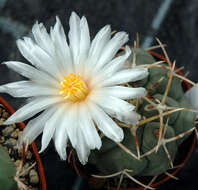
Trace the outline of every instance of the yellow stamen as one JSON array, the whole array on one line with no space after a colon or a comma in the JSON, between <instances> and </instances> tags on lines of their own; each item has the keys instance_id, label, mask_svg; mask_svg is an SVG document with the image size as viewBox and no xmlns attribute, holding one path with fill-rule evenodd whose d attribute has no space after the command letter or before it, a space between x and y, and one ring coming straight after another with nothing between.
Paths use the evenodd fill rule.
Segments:
<instances>
[{"instance_id":1,"label":"yellow stamen","mask_svg":"<svg viewBox=\"0 0 198 190\"><path fill-rule=\"evenodd\" d=\"M73 102L77 102L82 100L85 99L88 93L88 89L86 84L85 83L81 78L79 75L75 75L74 73L70 73L67 77L64 76L64 80L60 82L60 89L59 93L65 97L63 98L69 100Z\"/></svg>"}]
</instances>

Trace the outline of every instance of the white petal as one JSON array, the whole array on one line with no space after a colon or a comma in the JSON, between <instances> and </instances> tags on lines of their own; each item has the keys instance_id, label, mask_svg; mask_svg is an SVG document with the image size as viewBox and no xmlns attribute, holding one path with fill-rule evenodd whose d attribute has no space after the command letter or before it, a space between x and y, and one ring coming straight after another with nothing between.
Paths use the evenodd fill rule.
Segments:
<instances>
[{"instance_id":1,"label":"white petal","mask_svg":"<svg viewBox=\"0 0 198 190\"><path fill-rule=\"evenodd\" d=\"M31 120L32 121L29 121L27 125L23 131L23 139L22 139L25 143L30 144L41 134L45 125L46 121L51 117L54 112L54 107L50 107L52 108L47 109L43 112L37 117L36 118Z\"/></svg>"},{"instance_id":2,"label":"white petal","mask_svg":"<svg viewBox=\"0 0 198 190\"><path fill-rule=\"evenodd\" d=\"M64 100L61 98L51 96L53 97L48 96L50 97L40 97L36 98L28 103L24 106L18 110L10 117L3 123L6 125L7 125L20 122L25 120L33 116L43 110L50 106Z\"/></svg>"},{"instance_id":3,"label":"white petal","mask_svg":"<svg viewBox=\"0 0 198 190\"><path fill-rule=\"evenodd\" d=\"M79 110L79 106L76 104L69 107L65 108L65 112L61 120L62 120L62 125L56 129L55 144L56 148L62 159L65 159L66 155L65 150L66 145L64 140L69 138L69 139L73 147L76 149L78 157L82 164L84 164L87 162L88 156L90 152L90 148L94 149L95 148L99 148L101 145L101 141L99 136L97 133L95 126L93 125L93 121L89 120L91 119L89 113L87 116L87 112L81 112L82 108L81 110Z\"/></svg>"},{"instance_id":4,"label":"white petal","mask_svg":"<svg viewBox=\"0 0 198 190\"><path fill-rule=\"evenodd\" d=\"M37 44L45 51L49 54L52 54L50 53L54 52L54 47L51 39L48 33L47 32L46 28L44 27L43 23L39 23L37 22L33 25L32 30L32 32L34 36L34 38Z\"/></svg>"},{"instance_id":5,"label":"white petal","mask_svg":"<svg viewBox=\"0 0 198 190\"><path fill-rule=\"evenodd\" d=\"M9 61L7 62L1 63L4 64L9 68L13 70L21 75L30 79L34 81L38 82L42 84L42 83L50 85L55 85L56 87L59 83L53 78L47 74L31 66L30 65L15 61Z\"/></svg>"},{"instance_id":6,"label":"white petal","mask_svg":"<svg viewBox=\"0 0 198 190\"><path fill-rule=\"evenodd\" d=\"M33 42L31 38L24 37L24 40L17 40L17 46L19 49L21 53L31 64L45 72L51 75L56 78L60 76L58 74L59 72L59 70L57 66L54 62L52 58L46 52ZM59 79L61 78L57 78Z\"/></svg>"},{"instance_id":7,"label":"white petal","mask_svg":"<svg viewBox=\"0 0 198 190\"><path fill-rule=\"evenodd\" d=\"M81 134L84 138L86 142L90 149L96 149L94 148L100 149L101 145L101 140L96 129L89 112L87 108L85 107L84 107L79 110L79 118L78 116L79 122L79 129Z\"/></svg>"},{"instance_id":8,"label":"white petal","mask_svg":"<svg viewBox=\"0 0 198 190\"><path fill-rule=\"evenodd\" d=\"M59 105L60 106L55 106L56 110L54 110L54 113L51 118L48 119L45 124L42 137L41 149L39 153L44 151L48 145L54 134L56 127L60 125L61 121L60 119L61 117L64 113L64 107Z\"/></svg>"},{"instance_id":9,"label":"white petal","mask_svg":"<svg viewBox=\"0 0 198 190\"><path fill-rule=\"evenodd\" d=\"M123 68L125 61L127 60L131 53L131 49L127 46L125 48L125 54L117 57L115 58L106 65L101 72L103 73L103 76L110 76L117 72L118 71Z\"/></svg>"},{"instance_id":10,"label":"white petal","mask_svg":"<svg viewBox=\"0 0 198 190\"><path fill-rule=\"evenodd\" d=\"M60 62L63 69L66 71L71 67L72 67L72 59L70 49L67 42L64 30L59 18L57 16L56 19L56 23L53 29L52 27L50 31L51 38L54 44L56 53L59 57L59 61L57 62Z\"/></svg>"},{"instance_id":11,"label":"white petal","mask_svg":"<svg viewBox=\"0 0 198 190\"><path fill-rule=\"evenodd\" d=\"M54 88L38 84L34 82L28 81L18 81L20 82L16 82L10 83L0 86L0 92L3 93L7 93L14 97L31 97L35 96L52 95L59 95L58 90Z\"/></svg>"},{"instance_id":12,"label":"white petal","mask_svg":"<svg viewBox=\"0 0 198 190\"><path fill-rule=\"evenodd\" d=\"M72 124L73 123L68 123L68 121L69 117L64 115L60 118L60 123L56 128L54 136L55 147L59 155L62 160L66 160L67 157L66 152L66 148L68 139L67 126L69 125L71 128Z\"/></svg>"},{"instance_id":13,"label":"white petal","mask_svg":"<svg viewBox=\"0 0 198 190\"><path fill-rule=\"evenodd\" d=\"M130 99L139 98L146 95L146 91L145 88L140 87L138 88L127 87L121 86L115 86L111 87L105 87L101 90L104 90L104 92L110 94L108 95L112 96L122 99Z\"/></svg>"},{"instance_id":14,"label":"white petal","mask_svg":"<svg viewBox=\"0 0 198 190\"><path fill-rule=\"evenodd\" d=\"M90 154L90 149L81 132L81 130L79 130L78 129L77 134L76 138L78 139L78 146L75 147L77 148L75 148L79 159L82 164L85 165L87 163L89 154Z\"/></svg>"},{"instance_id":15,"label":"white petal","mask_svg":"<svg viewBox=\"0 0 198 190\"><path fill-rule=\"evenodd\" d=\"M105 79L112 77L116 72L124 68L123 67L123 66L128 57L131 53L131 51L129 47L127 45L125 49L125 54L121 56L119 56L115 58L111 61L105 66L104 67L100 72L97 72L93 74L91 82L89 79L91 87L92 86L95 86L99 84ZM88 67L88 70L87 75L91 73L94 71L92 67L89 69Z\"/></svg>"},{"instance_id":16,"label":"white petal","mask_svg":"<svg viewBox=\"0 0 198 190\"><path fill-rule=\"evenodd\" d=\"M65 124L65 127L67 131L68 137L73 147L75 147L78 145L77 132L78 128L79 130L78 122L77 117L78 119L78 112L77 105L76 104L72 105L68 105L68 108L66 108L65 113L68 116L64 118L65 120L64 122L68 124Z\"/></svg>"},{"instance_id":17,"label":"white petal","mask_svg":"<svg viewBox=\"0 0 198 190\"><path fill-rule=\"evenodd\" d=\"M198 110L198 88L194 86L195 87L193 87L185 93L185 96L190 104L192 105L193 109L194 109Z\"/></svg>"},{"instance_id":18,"label":"white petal","mask_svg":"<svg viewBox=\"0 0 198 190\"><path fill-rule=\"evenodd\" d=\"M101 85L104 86L110 86L118 84L121 84L129 82L134 82L142 79L146 77L147 75L148 77L148 69L144 68L134 68L132 69L126 69L118 72L110 78L107 79L101 82Z\"/></svg>"},{"instance_id":19,"label":"white petal","mask_svg":"<svg viewBox=\"0 0 198 190\"><path fill-rule=\"evenodd\" d=\"M73 64L77 64L77 62L79 59L79 54L80 48L79 50L80 36L80 19L78 15L74 12L73 11L70 17L69 23L70 29L68 36L69 36L70 46L73 60Z\"/></svg>"},{"instance_id":20,"label":"white petal","mask_svg":"<svg viewBox=\"0 0 198 190\"><path fill-rule=\"evenodd\" d=\"M93 119L98 127L104 134L106 136L114 141L119 142L123 140L124 136L123 130L119 127L117 125L103 110L96 105L92 104L89 104L90 112L92 116Z\"/></svg>"},{"instance_id":21,"label":"white petal","mask_svg":"<svg viewBox=\"0 0 198 190\"><path fill-rule=\"evenodd\" d=\"M122 122L129 124L137 124L139 119L140 119L140 116L132 110L136 107L127 102L122 100L115 97L107 96L101 96L99 99L99 96L96 100L96 103L107 113L113 117L121 121Z\"/></svg>"},{"instance_id":22,"label":"white petal","mask_svg":"<svg viewBox=\"0 0 198 190\"><path fill-rule=\"evenodd\" d=\"M76 132L77 144L75 147L78 157L80 161L83 165L87 163L89 154L90 154L90 149L91 147L95 147L95 142L93 145L92 137L90 137L90 131L86 131L87 127L93 127L95 128L95 126L91 126L86 122L88 121L84 118L85 114L86 113L81 111L85 111L78 106L77 108L78 112L77 118L78 128ZM85 127L84 125L88 124L88 126L87 125L85 130L82 128ZM87 138L91 138L91 142L90 141L89 143ZM88 134L84 134L87 132L88 132ZM81 107L83 107L82 105ZM89 144L91 143L91 145Z\"/></svg>"},{"instance_id":23,"label":"white petal","mask_svg":"<svg viewBox=\"0 0 198 190\"><path fill-rule=\"evenodd\" d=\"M96 35L91 44L91 46L89 52L89 64L94 65L96 65L101 55L101 53L103 49L106 44L110 39L111 35L111 29L109 25L107 25L101 29Z\"/></svg>"},{"instance_id":24,"label":"white petal","mask_svg":"<svg viewBox=\"0 0 198 190\"><path fill-rule=\"evenodd\" d=\"M127 34L124 32L119 32L117 33L116 33L114 37L107 43L103 50L101 54L101 56L96 66L96 69L100 69L101 68L110 61L112 60L112 59L120 48L128 41L128 34Z\"/></svg>"},{"instance_id":25,"label":"white petal","mask_svg":"<svg viewBox=\"0 0 198 190\"><path fill-rule=\"evenodd\" d=\"M84 15L80 21L80 32L81 30L80 37L80 42L79 46L80 44L79 57L79 61L82 63L84 63L87 58L90 46L90 37L88 24L86 18L85 19Z\"/></svg>"}]
</instances>

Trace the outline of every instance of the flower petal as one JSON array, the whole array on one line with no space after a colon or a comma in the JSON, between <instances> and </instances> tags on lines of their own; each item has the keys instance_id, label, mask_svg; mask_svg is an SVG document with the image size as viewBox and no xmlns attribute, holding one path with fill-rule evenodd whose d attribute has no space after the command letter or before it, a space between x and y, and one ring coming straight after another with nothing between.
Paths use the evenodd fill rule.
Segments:
<instances>
[{"instance_id":1,"label":"flower petal","mask_svg":"<svg viewBox=\"0 0 198 190\"><path fill-rule=\"evenodd\" d=\"M70 46L71 52L72 54L73 64L77 64L77 63L79 59L79 54L80 48L79 50L80 36L80 19L78 15L74 12L73 11L70 17L69 23L70 29L68 36L69 36Z\"/></svg>"},{"instance_id":2,"label":"flower petal","mask_svg":"<svg viewBox=\"0 0 198 190\"><path fill-rule=\"evenodd\" d=\"M63 100L62 98L46 96L47 97L38 97L33 100L18 110L10 117L4 122L4 125L7 125L20 122L25 120L33 116L43 110L50 106Z\"/></svg>"},{"instance_id":3,"label":"flower petal","mask_svg":"<svg viewBox=\"0 0 198 190\"><path fill-rule=\"evenodd\" d=\"M91 44L91 46L89 52L88 61L89 59L89 64L93 65L97 65L96 64L101 55L101 53L104 47L109 40L110 40L111 36L111 30L110 25L107 25L101 29L96 35Z\"/></svg>"},{"instance_id":4,"label":"flower petal","mask_svg":"<svg viewBox=\"0 0 198 190\"><path fill-rule=\"evenodd\" d=\"M55 147L59 155L62 160L66 160L67 156L66 153L66 149L68 138L67 128L68 124L70 126L73 124L71 123L66 122L68 121L69 117L64 115L64 118L63 115L60 119L60 123L56 128L54 136Z\"/></svg>"},{"instance_id":5,"label":"flower petal","mask_svg":"<svg viewBox=\"0 0 198 190\"><path fill-rule=\"evenodd\" d=\"M104 92L110 94L108 95L112 96L122 99L130 99L139 98L146 95L146 91L145 88L140 87L138 88L127 87L121 86L115 86L111 87L105 87L101 90L104 90Z\"/></svg>"},{"instance_id":6,"label":"flower petal","mask_svg":"<svg viewBox=\"0 0 198 190\"><path fill-rule=\"evenodd\" d=\"M83 165L87 163L89 154L90 154L90 149L94 147L95 148L96 143L92 141L92 138L90 135L90 130L91 130L90 128L88 132L87 130L87 127L94 127L95 129L95 126L90 126L90 124L91 123L87 123L87 117L84 115L86 115L84 111L85 111L85 109L81 109L85 107L84 105L79 106L78 104L77 106L76 105L78 112L77 124L78 126L76 133L77 143L75 147L78 157L80 161ZM90 143L87 138L89 138L91 141ZM83 129L83 127L86 127L86 129ZM83 126L86 125L88 124L88 126ZM83 117L85 116L86 118Z\"/></svg>"},{"instance_id":7,"label":"flower petal","mask_svg":"<svg viewBox=\"0 0 198 190\"><path fill-rule=\"evenodd\" d=\"M72 59L70 49L67 42L64 30L59 18L60 17L56 17L56 23L54 27L55 28L51 28L50 33L50 35L55 47L55 51L59 58L58 64L61 64L61 66L64 70L65 72L71 68L72 68Z\"/></svg>"},{"instance_id":8,"label":"flower petal","mask_svg":"<svg viewBox=\"0 0 198 190\"><path fill-rule=\"evenodd\" d=\"M48 121L49 117L50 119L51 117L54 112L54 107L50 107L52 108L47 109L43 112L37 117L36 118L29 121L27 125L23 131L23 134L22 139L25 143L30 144L41 134L45 125L46 121Z\"/></svg>"},{"instance_id":9,"label":"flower petal","mask_svg":"<svg viewBox=\"0 0 198 190\"><path fill-rule=\"evenodd\" d=\"M4 64L9 68L13 70L23 76L29 78L34 81L38 82L42 84L45 84L57 86L58 84L58 83L54 78L47 74L31 66L30 65L15 61L7 61L9 62L5 62L1 63Z\"/></svg>"},{"instance_id":10,"label":"flower petal","mask_svg":"<svg viewBox=\"0 0 198 190\"><path fill-rule=\"evenodd\" d=\"M129 82L134 82L140 80L144 78L148 75L148 69L144 68L135 68L131 69L126 69L118 72L110 78L107 79L101 82L101 85L104 86L113 86L111 85L121 84Z\"/></svg>"},{"instance_id":11,"label":"flower petal","mask_svg":"<svg viewBox=\"0 0 198 190\"><path fill-rule=\"evenodd\" d=\"M79 128L77 119L78 115L77 117L78 110L77 112L77 106L75 105L71 105L73 106L68 106L67 110L65 110L66 115L67 113L67 118L65 118L67 123L67 125L65 125L65 127L67 131L68 137L73 147L76 147L78 143L77 135L77 131Z\"/></svg>"},{"instance_id":12,"label":"flower petal","mask_svg":"<svg viewBox=\"0 0 198 190\"><path fill-rule=\"evenodd\" d=\"M46 52L37 45L35 44L31 38L24 37L24 40L19 39L18 41L17 39L17 46L21 53L31 64L52 76L56 78L60 76L57 74L60 72L53 60ZM59 79L61 78L57 78Z\"/></svg>"},{"instance_id":13,"label":"flower petal","mask_svg":"<svg viewBox=\"0 0 198 190\"><path fill-rule=\"evenodd\" d=\"M84 136L84 140L85 140L87 145L88 145L90 149L96 149L94 148L100 149L101 145L101 140L99 136L95 126L93 122L90 114L86 106L81 106L79 112L79 119L78 117L79 123L79 129L82 136Z\"/></svg>"},{"instance_id":14,"label":"flower petal","mask_svg":"<svg viewBox=\"0 0 198 190\"><path fill-rule=\"evenodd\" d=\"M100 69L110 61L112 60L112 59L120 48L128 41L128 34L127 34L124 32L119 32L117 33L116 33L114 37L107 43L103 50L101 54L101 56L96 66L96 70L99 69Z\"/></svg>"},{"instance_id":15,"label":"flower petal","mask_svg":"<svg viewBox=\"0 0 198 190\"><path fill-rule=\"evenodd\" d=\"M77 130L77 134L76 138L78 139L78 146L75 147L78 157L81 163L84 165L87 163L89 154L90 154L90 149L86 141L85 140L84 136L81 134L81 130Z\"/></svg>"},{"instance_id":16,"label":"flower petal","mask_svg":"<svg viewBox=\"0 0 198 190\"><path fill-rule=\"evenodd\" d=\"M103 73L103 76L106 76L108 79L108 76L111 76L118 71L123 68L125 61L127 60L131 53L131 49L127 46L125 48L125 54L117 57L115 58L106 65L103 69L101 73Z\"/></svg>"},{"instance_id":17,"label":"flower petal","mask_svg":"<svg viewBox=\"0 0 198 190\"><path fill-rule=\"evenodd\" d=\"M39 153L43 152L45 150L53 136L55 131L56 127L60 125L61 119L61 117L64 113L64 108L66 107L60 106L53 106L57 109L54 110L54 112L53 116L46 121L43 132L42 138L41 149Z\"/></svg>"},{"instance_id":18,"label":"flower petal","mask_svg":"<svg viewBox=\"0 0 198 190\"><path fill-rule=\"evenodd\" d=\"M50 55L53 51L54 53L54 47L51 39L44 25L42 24L44 23L40 23L36 22L33 26L32 28L32 32L35 40L38 45L46 52Z\"/></svg>"},{"instance_id":19,"label":"flower petal","mask_svg":"<svg viewBox=\"0 0 198 190\"><path fill-rule=\"evenodd\" d=\"M123 140L124 136L123 130L119 127L117 125L101 108L96 105L92 104L89 104L89 107L91 115L93 119L98 127L104 134L106 136L114 141L119 142Z\"/></svg>"},{"instance_id":20,"label":"flower petal","mask_svg":"<svg viewBox=\"0 0 198 190\"><path fill-rule=\"evenodd\" d=\"M96 101L97 104L107 113L113 117L121 121L122 122L129 124L137 124L140 118L139 114L136 113L132 110L136 107L127 102L115 97L107 96L101 96L100 98L98 97Z\"/></svg>"},{"instance_id":21,"label":"flower petal","mask_svg":"<svg viewBox=\"0 0 198 190\"><path fill-rule=\"evenodd\" d=\"M3 93L7 93L14 97L31 97L35 96L52 95L59 95L58 90L54 88L38 84L34 82L30 81L18 81L20 82L16 82L10 83L0 86L0 92Z\"/></svg>"},{"instance_id":22,"label":"flower petal","mask_svg":"<svg viewBox=\"0 0 198 190\"><path fill-rule=\"evenodd\" d=\"M84 15L80 21L80 32L81 30L80 37L80 42L79 47L80 45L79 56L79 61L82 63L84 63L87 58L90 47L90 36L88 24L86 18L85 19Z\"/></svg>"}]
</instances>

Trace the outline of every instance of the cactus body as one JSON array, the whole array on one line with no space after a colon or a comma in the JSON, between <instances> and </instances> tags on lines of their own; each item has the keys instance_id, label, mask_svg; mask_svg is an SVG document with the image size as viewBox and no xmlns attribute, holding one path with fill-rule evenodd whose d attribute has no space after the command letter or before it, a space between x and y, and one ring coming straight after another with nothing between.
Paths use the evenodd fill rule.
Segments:
<instances>
[{"instance_id":1,"label":"cactus body","mask_svg":"<svg viewBox=\"0 0 198 190\"><path fill-rule=\"evenodd\" d=\"M157 152L154 152L146 157L148 161L147 167L144 169L140 175L145 176L155 176L160 174L170 168L170 164L166 154L163 148L161 146ZM143 137L142 152L145 153L150 150L156 146L158 140L154 134L155 134L156 130L158 130L160 125L159 122L150 122L152 123L148 123L145 127ZM172 160L174 160L177 150L177 144L174 140L173 142L167 144L167 149L168 149ZM172 127L170 126L167 127L167 131L165 137L166 138L170 138L175 136L175 133Z\"/></svg>"},{"instance_id":2,"label":"cactus body","mask_svg":"<svg viewBox=\"0 0 198 190\"><path fill-rule=\"evenodd\" d=\"M134 158L121 149L120 148L120 147L110 140L105 137L104 136L103 142L103 146L102 144L101 150L95 150L91 155L89 158L89 163L91 163L96 166L99 171L103 171L103 174L107 175L110 174L127 169L132 170L132 175L136 175L140 173L146 166L147 165L147 161L145 158L140 160L138 160ZM130 150L136 154L137 156L135 142L133 138L131 138L131 134L130 130L124 129L125 137L122 143ZM139 143L140 141L141 143L142 135L142 129L139 129L137 133Z\"/></svg>"},{"instance_id":3,"label":"cactus body","mask_svg":"<svg viewBox=\"0 0 198 190\"><path fill-rule=\"evenodd\" d=\"M174 161L177 151L179 145L184 141L186 137L178 139L177 140L166 144L167 151L169 152L170 157L169 159L162 145L159 147L158 151L148 155L138 160L129 155L114 142L107 139L108 138L103 138L103 144L101 150L92 152L88 163L94 165L97 170L97 174L104 175L108 175L128 169L133 171L129 175L144 176L155 176L163 173L170 168L170 159ZM153 67L149 69L149 76L145 79L137 82L136 86L142 86L149 90L148 95L153 97L161 102L169 79L169 69L164 68ZM192 112L184 111L179 111L163 117L164 126L168 118L168 124L164 138L172 138L194 127L195 118L197 114ZM157 129L159 131L160 122L159 118L140 126L136 130L141 155L149 151L157 145L158 139L155 133ZM185 98L180 79L173 77L165 104L168 107L176 107L191 108ZM148 65L157 62L149 53L142 49L138 48L136 50L136 65ZM159 114L157 109L149 109L149 103L143 99L138 107L137 112L145 118L145 119ZM134 138L129 127L124 129L125 136L122 144L136 155L137 153ZM128 59L128 63L132 64L133 56L132 54ZM155 83L159 81L162 77L163 78L158 85L151 89ZM164 63L161 63L162 66L168 66Z\"/></svg>"},{"instance_id":4,"label":"cactus body","mask_svg":"<svg viewBox=\"0 0 198 190\"><path fill-rule=\"evenodd\" d=\"M0 189L5 190L16 190L17 188L16 182L14 181L14 177L16 174L16 169L14 163L13 163L5 149L1 146L0 147Z\"/></svg>"}]
</instances>

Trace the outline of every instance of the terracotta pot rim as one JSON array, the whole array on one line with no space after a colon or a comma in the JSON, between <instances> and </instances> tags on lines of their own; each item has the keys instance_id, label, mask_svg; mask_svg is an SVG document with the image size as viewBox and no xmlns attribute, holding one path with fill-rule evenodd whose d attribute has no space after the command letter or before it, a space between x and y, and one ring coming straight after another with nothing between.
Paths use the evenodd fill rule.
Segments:
<instances>
[{"instance_id":1,"label":"terracotta pot rim","mask_svg":"<svg viewBox=\"0 0 198 190\"><path fill-rule=\"evenodd\" d=\"M35 144L34 142L31 144L30 145L31 147L35 156L37 164L37 168L39 173L40 181L40 189L42 190L46 190L46 182L43 166L39 155ZM15 112L13 108L7 103L5 99L3 99L0 95L0 104L1 104L7 109L10 114L13 114ZM18 126L22 129L26 128L25 127L25 124L21 122L22 123L17 123Z\"/></svg>"}]
</instances>

